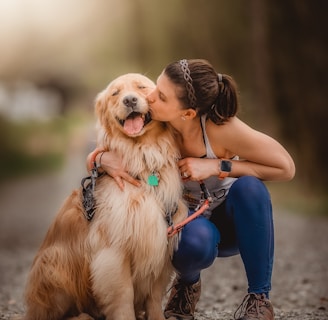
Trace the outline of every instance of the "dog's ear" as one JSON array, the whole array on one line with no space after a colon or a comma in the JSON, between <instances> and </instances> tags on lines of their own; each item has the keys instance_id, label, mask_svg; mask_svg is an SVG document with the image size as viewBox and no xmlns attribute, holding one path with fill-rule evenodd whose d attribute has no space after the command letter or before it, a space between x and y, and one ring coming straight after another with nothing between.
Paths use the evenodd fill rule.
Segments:
<instances>
[{"instance_id":1,"label":"dog's ear","mask_svg":"<svg viewBox=\"0 0 328 320\"><path fill-rule=\"evenodd\" d=\"M101 121L102 118L103 120L103 116L105 112L106 108L106 90L101 91L96 97L95 102L95 113L97 118Z\"/></svg>"},{"instance_id":2,"label":"dog's ear","mask_svg":"<svg viewBox=\"0 0 328 320\"><path fill-rule=\"evenodd\" d=\"M109 113L108 110L109 99L106 88L96 96L95 103L95 114L97 119L98 135L97 139L98 143L98 146L103 145L107 145L109 141L104 141L110 136L112 136L112 129L110 125Z\"/></svg>"}]
</instances>

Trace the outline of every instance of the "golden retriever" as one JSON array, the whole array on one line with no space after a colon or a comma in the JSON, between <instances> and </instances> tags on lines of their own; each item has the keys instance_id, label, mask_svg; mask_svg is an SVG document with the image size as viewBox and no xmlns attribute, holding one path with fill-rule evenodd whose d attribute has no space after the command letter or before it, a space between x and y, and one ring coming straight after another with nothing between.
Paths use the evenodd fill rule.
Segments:
<instances>
[{"instance_id":1,"label":"golden retriever","mask_svg":"<svg viewBox=\"0 0 328 320\"><path fill-rule=\"evenodd\" d=\"M98 146L106 150L113 150L121 156L123 165L129 173L140 181L141 187L136 187L126 182L123 192L111 177L106 175L97 178L94 193L95 203L95 214L89 222L85 217L85 212L82 203L82 189L75 190L68 198L52 224L34 260L28 279L26 289L26 320L92 319L123 320L144 319L163 320L162 299L171 276L173 268L170 261L178 240L177 236L171 238L167 237L168 220L172 217L175 224L181 221L187 216L187 209L182 199L182 185L176 162L179 156L172 135L166 125L151 119L146 96L154 87L154 83L143 75L130 73L119 77L111 82L105 90L98 95L95 106L97 121Z\"/></svg>"}]
</instances>

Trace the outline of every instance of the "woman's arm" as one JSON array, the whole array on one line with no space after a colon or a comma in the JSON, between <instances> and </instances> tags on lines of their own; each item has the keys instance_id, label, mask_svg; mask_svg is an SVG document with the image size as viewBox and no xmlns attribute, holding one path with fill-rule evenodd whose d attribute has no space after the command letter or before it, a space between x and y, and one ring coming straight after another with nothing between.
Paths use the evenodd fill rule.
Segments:
<instances>
[{"instance_id":1,"label":"woman's arm","mask_svg":"<svg viewBox=\"0 0 328 320\"><path fill-rule=\"evenodd\" d=\"M213 150L219 158L223 157L222 150L225 150L225 154L234 155L238 155L242 161L232 160L232 170L229 175L231 177L238 177L246 175L254 176L262 180L291 180L295 174L295 166L291 157L284 147L274 139L264 134L253 129L235 117L223 125L218 126L210 122L206 128L210 143ZM215 159L203 159L187 158L179 161L179 166L181 171L186 172L190 175L192 180L197 180L204 179L210 176L219 174L219 160Z\"/></svg>"},{"instance_id":2,"label":"woman's arm","mask_svg":"<svg viewBox=\"0 0 328 320\"><path fill-rule=\"evenodd\" d=\"M116 152L112 151L107 151L103 152L98 152L95 158L95 161L100 171L104 171L114 179L122 191L124 188L124 180L138 187L140 186L140 182L127 173L124 167L123 167L121 158ZM87 157L87 168L89 172L92 168L93 156L93 151Z\"/></svg>"},{"instance_id":3,"label":"woman's arm","mask_svg":"<svg viewBox=\"0 0 328 320\"><path fill-rule=\"evenodd\" d=\"M246 161L234 161L231 176L236 177L244 175L251 175L263 180L291 180L295 174L295 168L294 161L284 147L273 138L265 134L253 129L241 121L237 118L233 118L231 122L229 121L228 126L222 130L225 143L224 147L233 153L239 155L240 158Z\"/></svg>"}]
</instances>

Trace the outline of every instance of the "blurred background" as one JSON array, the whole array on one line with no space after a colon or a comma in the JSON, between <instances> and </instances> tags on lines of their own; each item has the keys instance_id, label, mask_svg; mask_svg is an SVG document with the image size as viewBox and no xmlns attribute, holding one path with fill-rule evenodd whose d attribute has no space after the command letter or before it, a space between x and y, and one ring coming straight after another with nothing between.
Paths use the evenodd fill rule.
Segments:
<instances>
[{"instance_id":1,"label":"blurred background","mask_svg":"<svg viewBox=\"0 0 328 320\"><path fill-rule=\"evenodd\" d=\"M43 175L63 173L71 162L70 171L79 168L78 177L83 175L85 157L95 139L92 129L94 125L93 102L96 95L116 76L129 72L140 72L155 80L167 63L184 58L206 58L213 64L218 72L232 75L239 85L241 104L240 118L255 128L275 137L290 151L297 165L297 176L292 182L269 184L273 194L279 204L298 212L328 214L327 188L328 170L326 163L328 157L327 64L328 49L326 19L328 2L323 0L289 0L279 1L257 0L236 0L232 1L216 0L129 0L0 0L0 185L5 191L7 184L29 179L25 191ZM17 199L14 187L10 196ZM68 183L67 174L62 181Z\"/></svg>"}]
</instances>

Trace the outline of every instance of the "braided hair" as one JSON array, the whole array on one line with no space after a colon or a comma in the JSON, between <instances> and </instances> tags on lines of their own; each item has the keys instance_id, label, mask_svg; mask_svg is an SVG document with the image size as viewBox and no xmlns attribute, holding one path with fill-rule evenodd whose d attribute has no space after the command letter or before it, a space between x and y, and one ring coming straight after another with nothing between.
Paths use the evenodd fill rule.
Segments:
<instances>
[{"instance_id":1,"label":"braided hair","mask_svg":"<svg viewBox=\"0 0 328 320\"><path fill-rule=\"evenodd\" d=\"M171 63L165 68L164 72L173 83L177 85L177 95L184 109L191 108L197 111L199 116L205 115L218 125L226 122L231 117L235 116L238 110L238 104L237 87L232 77L224 74L217 74L212 66L208 61L201 59L191 59L189 60L184 59Z\"/></svg>"}]
</instances>

